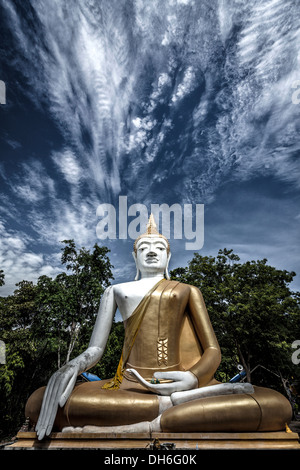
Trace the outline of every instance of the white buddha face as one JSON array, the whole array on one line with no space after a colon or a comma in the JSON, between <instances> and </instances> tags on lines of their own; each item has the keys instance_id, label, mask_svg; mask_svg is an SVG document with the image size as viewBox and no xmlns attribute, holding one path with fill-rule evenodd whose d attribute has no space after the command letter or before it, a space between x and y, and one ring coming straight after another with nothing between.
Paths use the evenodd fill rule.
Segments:
<instances>
[{"instance_id":1,"label":"white buddha face","mask_svg":"<svg viewBox=\"0 0 300 470\"><path fill-rule=\"evenodd\" d=\"M137 267L142 277L146 277L160 274L164 274L167 268L170 256L167 250L167 245L166 241L162 238L158 237L148 238L150 237L140 239L137 244L136 249L135 259Z\"/></svg>"}]
</instances>

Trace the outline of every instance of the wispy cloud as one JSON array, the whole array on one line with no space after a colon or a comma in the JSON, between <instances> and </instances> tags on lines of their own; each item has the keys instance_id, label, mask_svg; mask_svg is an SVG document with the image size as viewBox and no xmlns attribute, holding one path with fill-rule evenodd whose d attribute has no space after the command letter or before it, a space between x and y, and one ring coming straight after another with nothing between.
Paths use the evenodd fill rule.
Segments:
<instances>
[{"instance_id":1,"label":"wispy cloud","mask_svg":"<svg viewBox=\"0 0 300 470\"><path fill-rule=\"evenodd\" d=\"M233 15L231 10L227 11L229 24L233 25L238 19L242 27L238 35L233 54L228 55L228 62L224 72L230 88L220 91L217 99L224 112L219 121L219 131L222 139L224 155L232 155L237 177L248 179L257 174L272 174L299 187L300 167L295 161L295 157L300 148L298 136L300 124L299 107L292 103L292 84L300 75L300 62L298 53L300 44L299 19L299 10L293 1L270 0L262 3L258 1L242 4L240 10ZM225 5L223 1L221 12L224 25Z\"/></svg>"},{"instance_id":2,"label":"wispy cloud","mask_svg":"<svg viewBox=\"0 0 300 470\"><path fill-rule=\"evenodd\" d=\"M53 160L62 174L65 180L71 185L77 186L80 182L81 178L84 176L82 168L78 160L74 154L69 148L61 152L55 152L52 156Z\"/></svg>"},{"instance_id":3,"label":"wispy cloud","mask_svg":"<svg viewBox=\"0 0 300 470\"><path fill-rule=\"evenodd\" d=\"M272 175L298 189L300 185L300 168L298 163L300 119L299 106L292 103L293 83L300 78L300 36L299 27L300 11L294 0L240 1L153 0L149 3L142 0L79 0L70 4L59 0L53 0L49 9L42 0L27 1L25 10L20 3L3 0L2 6L14 43L14 53L7 56L10 66L26 77L26 86L22 90L38 109L50 115L62 136L61 149L53 146L47 154L39 153L25 159L12 176L8 176L5 165L1 165L1 173L16 203L4 196L6 203L0 210L7 221L10 214L25 210L31 229L36 231L40 240L52 247L62 238L76 238L81 245L91 243L95 234L97 203L113 201L122 191L134 202L188 202L209 204L214 199L217 188L225 182L242 179L246 181L257 175ZM21 151L19 142L6 134L6 141L11 149ZM27 245L19 248L19 254L28 251Z\"/></svg>"},{"instance_id":4,"label":"wispy cloud","mask_svg":"<svg viewBox=\"0 0 300 470\"><path fill-rule=\"evenodd\" d=\"M65 239L74 239L79 246L85 246L90 247L96 238L96 226L97 222L96 215L96 210L97 206L96 202L78 202L77 206L61 199L57 199L52 201L46 216L40 212L32 211L28 216L32 226L39 235L41 241L46 244L54 248L59 246L59 242Z\"/></svg>"},{"instance_id":5,"label":"wispy cloud","mask_svg":"<svg viewBox=\"0 0 300 470\"><path fill-rule=\"evenodd\" d=\"M45 9L43 1L33 1L27 18L21 20L11 1L4 3L21 55L17 58L35 93L39 104L46 103L56 122L60 125L70 150L61 154L61 168L69 184L77 184L78 172L69 165L79 161L84 172L93 180L99 195L118 194L123 186L139 192L141 198L146 197L140 183L153 161L164 182L164 164L171 164L174 190L180 194L183 182L187 197L195 198L198 186L198 197L209 199L219 181L235 174L246 178L257 172L272 172L298 185L293 155L298 149L299 112L291 100L291 85L300 74L300 63L297 59L300 41L298 8L293 1L274 0L247 2L202 2L170 0L162 3L155 0L148 4L141 0L126 2L102 1L78 1L69 9L64 2L54 1L51 9ZM190 111L187 115L183 104L191 95ZM179 166L184 161L184 172L179 178L175 158ZM129 163L134 172L125 171ZM166 128L165 122L171 122L173 127ZM219 88L220 79L226 86Z\"/></svg>"},{"instance_id":6,"label":"wispy cloud","mask_svg":"<svg viewBox=\"0 0 300 470\"><path fill-rule=\"evenodd\" d=\"M22 163L20 172L9 178L6 178L9 183L11 190L16 197L30 204L42 202L45 198L51 197L55 197L55 184L52 178L50 177L40 161L33 158L30 163Z\"/></svg>"},{"instance_id":7,"label":"wispy cloud","mask_svg":"<svg viewBox=\"0 0 300 470\"><path fill-rule=\"evenodd\" d=\"M52 264L43 253L37 253L34 251L36 247L34 241L22 231L8 229L0 218L0 268L5 272L5 286L1 287L1 295L7 295L12 293L15 288L15 284L25 279L29 281L35 282L40 275L46 275L53 276L59 273L56 263Z\"/></svg>"}]
</instances>

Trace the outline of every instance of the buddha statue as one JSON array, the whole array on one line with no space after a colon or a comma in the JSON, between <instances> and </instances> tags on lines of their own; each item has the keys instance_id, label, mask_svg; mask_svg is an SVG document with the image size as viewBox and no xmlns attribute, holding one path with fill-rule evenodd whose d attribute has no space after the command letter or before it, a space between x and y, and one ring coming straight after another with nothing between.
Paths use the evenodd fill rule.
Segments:
<instances>
[{"instance_id":1,"label":"buddha statue","mask_svg":"<svg viewBox=\"0 0 300 470\"><path fill-rule=\"evenodd\" d=\"M271 389L254 386L249 383L219 383L213 378L221 361L220 348L209 318L201 292L194 286L170 280L168 273L168 266L171 254L168 240L157 231L154 219L151 214L146 232L135 240L133 254L138 272L134 281L113 285L107 288L102 297L97 317L88 348L57 371L50 379L47 386L36 390L27 401L25 413L35 427L39 441L53 431L112 432L144 432L148 431L169 432L247 432L284 430L292 416L291 404L283 395ZM117 307L122 315L125 329L125 337L121 358L114 378L91 382L78 383L78 376L92 367L102 358Z\"/></svg>"}]
</instances>

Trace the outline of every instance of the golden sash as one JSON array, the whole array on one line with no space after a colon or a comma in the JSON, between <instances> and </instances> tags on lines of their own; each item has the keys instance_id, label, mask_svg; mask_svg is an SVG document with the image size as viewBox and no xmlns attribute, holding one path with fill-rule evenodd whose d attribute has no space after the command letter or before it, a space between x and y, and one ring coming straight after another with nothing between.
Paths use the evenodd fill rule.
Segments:
<instances>
[{"instance_id":1,"label":"golden sash","mask_svg":"<svg viewBox=\"0 0 300 470\"><path fill-rule=\"evenodd\" d=\"M146 311L151 298L151 295L156 289L165 279L161 279L143 298L127 321L125 336L121 357L118 366L115 376L110 382L105 383L102 387L104 389L115 390L119 389L122 382L126 364L138 332Z\"/></svg>"}]
</instances>

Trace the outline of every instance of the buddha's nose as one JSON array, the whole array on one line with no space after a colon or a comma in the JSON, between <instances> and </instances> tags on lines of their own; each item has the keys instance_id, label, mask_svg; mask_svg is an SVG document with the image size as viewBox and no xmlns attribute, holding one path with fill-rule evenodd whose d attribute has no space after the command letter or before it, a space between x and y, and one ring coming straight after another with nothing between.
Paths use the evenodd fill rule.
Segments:
<instances>
[{"instance_id":1,"label":"buddha's nose","mask_svg":"<svg viewBox=\"0 0 300 470\"><path fill-rule=\"evenodd\" d=\"M146 255L149 257L156 257L157 256L155 252L153 251L148 251L150 252Z\"/></svg>"}]
</instances>

